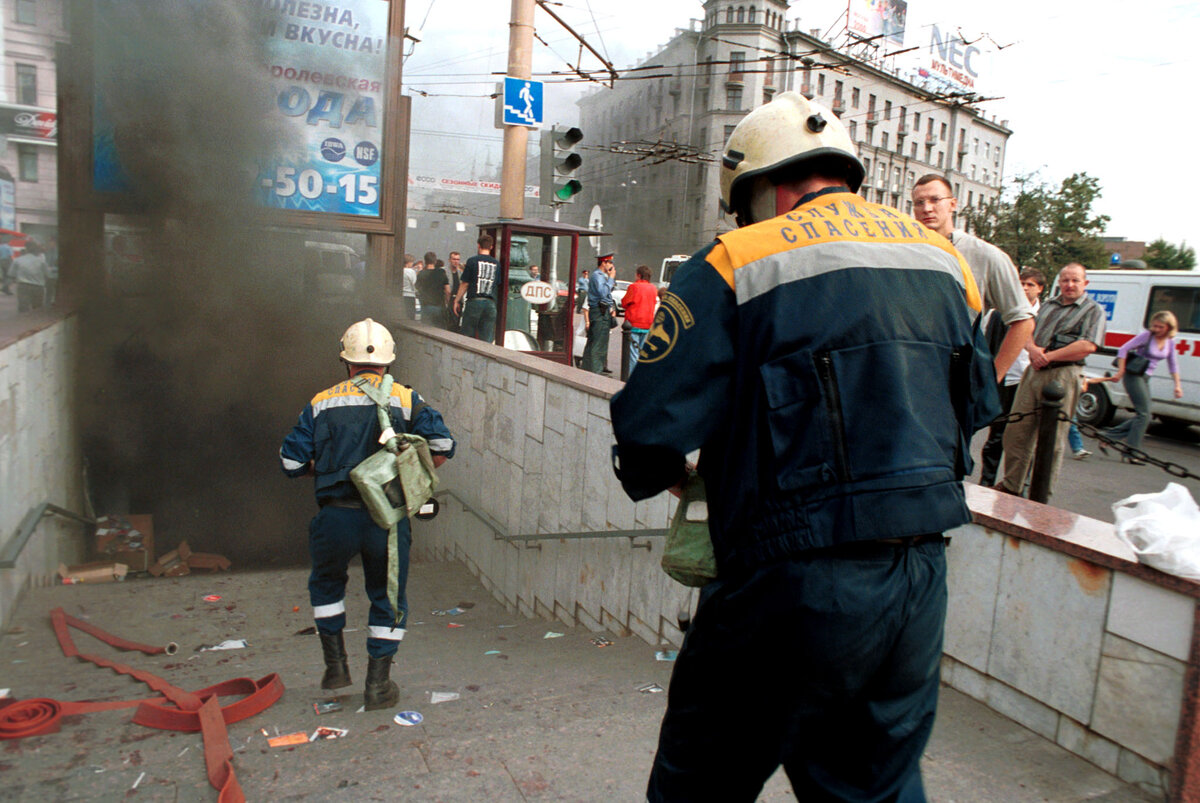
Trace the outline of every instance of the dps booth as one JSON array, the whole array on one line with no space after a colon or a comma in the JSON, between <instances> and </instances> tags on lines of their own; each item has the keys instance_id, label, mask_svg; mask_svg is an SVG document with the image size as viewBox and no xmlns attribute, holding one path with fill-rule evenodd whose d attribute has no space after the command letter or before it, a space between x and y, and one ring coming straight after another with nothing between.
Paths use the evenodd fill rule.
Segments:
<instances>
[{"instance_id":1,"label":"dps booth","mask_svg":"<svg viewBox=\"0 0 1200 803\"><path fill-rule=\"evenodd\" d=\"M576 318L576 288L579 275L579 237L601 237L609 234L561 222L539 219L523 219L480 224L480 233L491 234L496 244L496 257L500 264L499 286L506 289L497 294L497 321L494 342L509 349L524 351L566 365L572 364L572 351ZM587 276L590 266L585 264L583 276ZM537 279L532 273L537 268Z\"/></svg>"}]
</instances>

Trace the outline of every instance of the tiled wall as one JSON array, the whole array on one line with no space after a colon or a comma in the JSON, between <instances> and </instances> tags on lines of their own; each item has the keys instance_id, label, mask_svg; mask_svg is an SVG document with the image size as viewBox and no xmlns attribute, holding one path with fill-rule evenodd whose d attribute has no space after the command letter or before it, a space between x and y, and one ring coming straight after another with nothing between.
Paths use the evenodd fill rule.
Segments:
<instances>
[{"instance_id":1,"label":"tiled wall","mask_svg":"<svg viewBox=\"0 0 1200 803\"><path fill-rule=\"evenodd\" d=\"M613 439L607 399L620 383L484 344L457 342L411 330L400 333L403 366L393 372L442 413L458 443L456 456L439 470L442 487L486 514L511 535L525 535L665 528L675 507L666 494L637 504L628 499L612 473L610 451ZM690 607L695 593L667 578L659 566L665 539L617 537L537 540L503 540L453 499L446 499L438 519L414 524L414 551L430 559L462 559L498 599L521 612L617 633L634 633L651 644L679 643L681 635L675 624L680 607Z\"/></svg>"},{"instance_id":2,"label":"tiled wall","mask_svg":"<svg viewBox=\"0 0 1200 803\"><path fill-rule=\"evenodd\" d=\"M1162 793L1174 753L1195 614L1194 598L1043 546L973 524L955 531L948 554L950 595L942 680L1125 780Z\"/></svg>"},{"instance_id":3,"label":"tiled wall","mask_svg":"<svg viewBox=\"0 0 1200 803\"><path fill-rule=\"evenodd\" d=\"M72 412L75 404L75 362L78 345L78 318L71 315L4 339L0 351L0 545L9 542L29 509L47 501L73 511L82 512L82 467L76 428ZM78 563L83 554L80 525L53 516L42 520L19 557L15 568L0 568L0 626L6 623L24 588L52 581L58 562ZM6 326L25 326L19 321L9 321Z\"/></svg>"}]
</instances>

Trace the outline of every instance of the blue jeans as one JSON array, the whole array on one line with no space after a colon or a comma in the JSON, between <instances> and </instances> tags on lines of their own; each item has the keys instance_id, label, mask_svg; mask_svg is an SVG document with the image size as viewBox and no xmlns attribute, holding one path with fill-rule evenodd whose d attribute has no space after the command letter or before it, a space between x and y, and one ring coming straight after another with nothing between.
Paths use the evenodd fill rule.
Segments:
<instances>
[{"instance_id":1,"label":"blue jeans","mask_svg":"<svg viewBox=\"0 0 1200 803\"><path fill-rule=\"evenodd\" d=\"M719 578L701 590L699 607L676 661L647 795L650 801L753 801L767 779L782 763L799 801L925 803L918 763L933 727L939 688L939 672L947 598L944 544L932 542L912 547L864 543L853 556L816 555L796 558Z\"/></svg>"},{"instance_id":2,"label":"blue jeans","mask_svg":"<svg viewBox=\"0 0 1200 803\"><path fill-rule=\"evenodd\" d=\"M650 330L633 328L630 331L629 346L630 350L629 367L630 372L636 366L641 348Z\"/></svg>"},{"instance_id":3,"label":"blue jeans","mask_svg":"<svg viewBox=\"0 0 1200 803\"><path fill-rule=\"evenodd\" d=\"M367 646L369 657L382 657L395 654L407 623L406 585L411 544L411 530L407 518L397 524L400 626L395 627L391 605L387 598L387 531L375 524L367 510L328 506L322 508L312 520L309 529L309 548L312 568L309 580L310 602L313 608L316 627L321 634L336 634L343 630L346 623L344 603L349 561L356 555L361 555L366 593L370 601Z\"/></svg>"},{"instance_id":4,"label":"blue jeans","mask_svg":"<svg viewBox=\"0 0 1200 803\"><path fill-rule=\"evenodd\" d=\"M1068 441L1070 449L1074 453L1081 451L1084 447L1082 436L1075 422L1071 421L1068 431Z\"/></svg>"},{"instance_id":5,"label":"blue jeans","mask_svg":"<svg viewBox=\"0 0 1200 803\"><path fill-rule=\"evenodd\" d=\"M494 299L484 297L477 297L466 301L463 311L461 329L461 333L486 342L495 342L496 306Z\"/></svg>"},{"instance_id":6,"label":"blue jeans","mask_svg":"<svg viewBox=\"0 0 1200 803\"><path fill-rule=\"evenodd\" d=\"M1148 378L1144 375L1137 375L1126 373L1122 380L1124 388L1135 410L1135 416L1107 430L1106 434L1115 440L1122 440L1129 446L1140 448L1150 417L1150 396L1148 388Z\"/></svg>"}]
</instances>

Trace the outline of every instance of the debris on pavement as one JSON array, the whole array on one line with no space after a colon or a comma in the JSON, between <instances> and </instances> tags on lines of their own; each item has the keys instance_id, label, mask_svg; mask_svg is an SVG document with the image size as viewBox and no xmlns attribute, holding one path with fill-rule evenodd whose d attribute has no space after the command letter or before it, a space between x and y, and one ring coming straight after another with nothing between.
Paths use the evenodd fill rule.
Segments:
<instances>
[{"instance_id":1,"label":"debris on pavement","mask_svg":"<svg viewBox=\"0 0 1200 803\"><path fill-rule=\"evenodd\" d=\"M660 650L655 653L655 657L657 661L675 661L678 655L678 650Z\"/></svg>"},{"instance_id":2,"label":"debris on pavement","mask_svg":"<svg viewBox=\"0 0 1200 803\"><path fill-rule=\"evenodd\" d=\"M462 628L466 626L460 623L452 622L447 624L447 628Z\"/></svg>"},{"instance_id":3,"label":"debris on pavement","mask_svg":"<svg viewBox=\"0 0 1200 803\"><path fill-rule=\"evenodd\" d=\"M501 650L487 650L489 651L485 651L484 655L486 656L493 655L497 655L501 654Z\"/></svg>"},{"instance_id":4,"label":"debris on pavement","mask_svg":"<svg viewBox=\"0 0 1200 803\"><path fill-rule=\"evenodd\" d=\"M456 606L460 608L466 610L474 607L476 603L468 601L460 601Z\"/></svg>"},{"instance_id":5,"label":"debris on pavement","mask_svg":"<svg viewBox=\"0 0 1200 803\"><path fill-rule=\"evenodd\" d=\"M209 646L202 646L197 648L196 652L242 649L248 647L248 642L244 639L230 639L215 645Z\"/></svg>"},{"instance_id":6,"label":"debris on pavement","mask_svg":"<svg viewBox=\"0 0 1200 803\"><path fill-rule=\"evenodd\" d=\"M309 743L320 739L335 739L343 737L348 734L348 729L324 726L319 726L308 739Z\"/></svg>"},{"instance_id":7,"label":"debris on pavement","mask_svg":"<svg viewBox=\"0 0 1200 803\"><path fill-rule=\"evenodd\" d=\"M343 706L341 702L337 700L329 700L313 703L314 712L318 715L325 714L342 710Z\"/></svg>"},{"instance_id":8,"label":"debris on pavement","mask_svg":"<svg viewBox=\"0 0 1200 803\"><path fill-rule=\"evenodd\" d=\"M466 610L460 606L442 610L436 609L431 612L433 616L456 616L466 612Z\"/></svg>"},{"instance_id":9,"label":"debris on pavement","mask_svg":"<svg viewBox=\"0 0 1200 803\"><path fill-rule=\"evenodd\" d=\"M62 579L63 584L94 583L104 582L123 581L128 573L129 568L126 564L115 562L92 562L68 567L64 564L60 563L58 567L58 573Z\"/></svg>"},{"instance_id":10,"label":"debris on pavement","mask_svg":"<svg viewBox=\"0 0 1200 803\"><path fill-rule=\"evenodd\" d=\"M605 637L598 637L600 636L591 638L591 642L594 646L602 648L610 646L614 643L611 640Z\"/></svg>"},{"instance_id":11,"label":"debris on pavement","mask_svg":"<svg viewBox=\"0 0 1200 803\"><path fill-rule=\"evenodd\" d=\"M659 693L663 692L664 690L658 683L649 683L637 688L639 692L648 694Z\"/></svg>"},{"instance_id":12,"label":"debris on pavement","mask_svg":"<svg viewBox=\"0 0 1200 803\"><path fill-rule=\"evenodd\" d=\"M305 732L296 732L290 734L269 738L268 743L270 747L282 747L308 743L309 739Z\"/></svg>"},{"instance_id":13,"label":"debris on pavement","mask_svg":"<svg viewBox=\"0 0 1200 803\"><path fill-rule=\"evenodd\" d=\"M138 777L135 781L131 787L131 791L137 789L141 782L144 778L147 773L143 771Z\"/></svg>"},{"instance_id":14,"label":"debris on pavement","mask_svg":"<svg viewBox=\"0 0 1200 803\"><path fill-rule=\"evenodd\" d=\"M431 692L431 704L438 704L444 702L452 701L460 699L460 694L457 692Z\"/></svg>"},{"instance_id":15,"label":"debris on pavement","mask_svg":"<svg viewBox=\"0 0 1200 803\"><path fill-rule=\"evenodd\" d=\"M408 727L414 726L420 724L423 720L423 715L416 711L408 710L397 713L394 717L394 722L400 725Z\"/></svg>"},{"instance_id":16,"label":"debris on pavement","mask_svg":"<svg viewBox=\"0 0 1200 803\"><path fill-rule=\"evenodd\" d=\"M544 639L560 638L565 635L562 633L551 631L547 631L543 638Z\"/></svg>"},{"instance_id":17,"label":"debris on pavement","mask_svg":"<svg viewBox=\"0 0 1200 803\"><path fill-rule=\"evenodd\" d=\"M96 558L125 563L134 572L147 571L154 560L154 541L152 515L135 515L125 516L109 515L97 518L93 547Z\"/></svg>"},{"instance_id":18,"label":"debris on pavement","mask_svg":"<svg viewBox=\"0 0 1200 803\"><path fill-rule=\"evenodd\" d=\"M174 577L187 575L191 572L186 559L192 554L186 540L180 542L177 548L162 555L148 570L154 577Z\"/></svg>"},{"instance_id":19,"label":"debris on pavement","mask_svg":"<svg viewBox=\"0 0 1200 803\"><path fill-rule=\"evenodd\" d=\"M206 602L216 602L221 600L223 596L216 594L205 595L202 599Z\"/></svg>"}]
</instances>

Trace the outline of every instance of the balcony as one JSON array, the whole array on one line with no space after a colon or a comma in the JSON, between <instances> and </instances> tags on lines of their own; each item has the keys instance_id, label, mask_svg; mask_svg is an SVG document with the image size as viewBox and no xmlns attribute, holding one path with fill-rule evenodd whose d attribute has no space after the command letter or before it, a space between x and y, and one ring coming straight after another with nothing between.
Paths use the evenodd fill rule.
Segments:
<instances>
[{"instance_id":1,"label":"balcony","mask_svg":"<svg viewBox=\"0 0 1200 803\"><path fill-rule=\"evenodd\" d=\"M937 135L931 132L926 134L925 143L930 146L936 144L937 140Z\"/></svg>"},{"instance_id":2,"label":"balcony","mask_svg":"<svg viewBox=\"0 0 1200 803\"><path fill-rule=\"evenodd\" d=\"M870 109L866 114L866 123L869 125L874 125L878 120L878 113L874 109Z\"/></svg>"},{"instance_id":3,"label":"balcony","mask_svg":"<svg viewBox=\"0 0 1200 803\"><path fill-rule=\"evenodd\" d=\"M835 97L831 108L835 115L841 116L845 112L846 108L844 99L840 97Z\"/></svg>"},{"instance_id":4,"label":"balcony","mask_svg":"<svg viewBox=\"0 0 1200 803\"><path fill-rule=\"evenodd\" d=\"M807 82L801 84L801 88L800 89L801 93L806 99L811 100L814 98L814 93L812 89L812 85Z\"/></svg>"}]
</instances>

